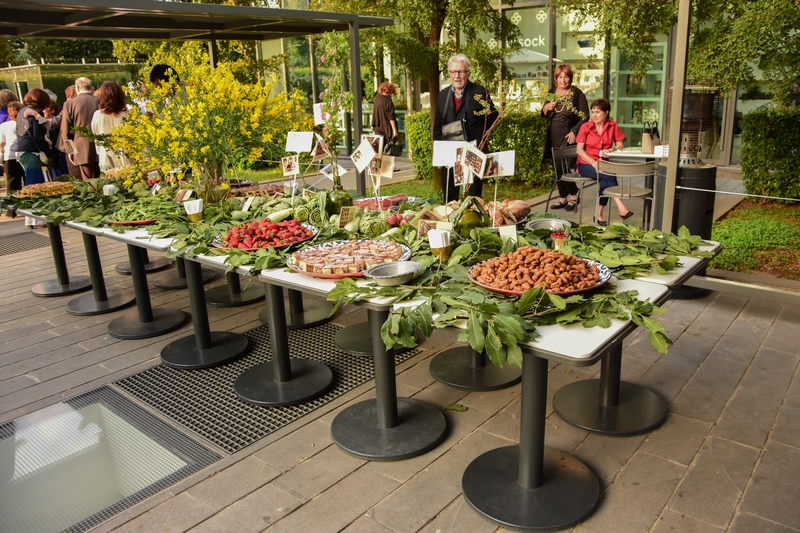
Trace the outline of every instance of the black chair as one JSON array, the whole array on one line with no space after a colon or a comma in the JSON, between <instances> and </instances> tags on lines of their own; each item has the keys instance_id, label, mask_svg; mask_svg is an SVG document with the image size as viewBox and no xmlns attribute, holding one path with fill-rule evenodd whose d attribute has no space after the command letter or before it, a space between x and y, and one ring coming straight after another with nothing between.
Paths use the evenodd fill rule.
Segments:
<instances>
[{"instance_id":1,"label":"black chair","mask_svg":"<svg viewBox=\"0 0 800 533\"><path fill-rule=\"evenodd\" d=\"M595 183L594 179L585 177L578 174L576 170L577 158L577 145L569 145L561 148L552 148L552 156L555 173L555 177L547 201L545 212L549 211L552 195L559 181L571 182L579 184L579 202L582 198L584 185L588 183ZM579 217L578 224L582 223L582 217L583 203L579 203Z\"/></svg>"}]
</instances>

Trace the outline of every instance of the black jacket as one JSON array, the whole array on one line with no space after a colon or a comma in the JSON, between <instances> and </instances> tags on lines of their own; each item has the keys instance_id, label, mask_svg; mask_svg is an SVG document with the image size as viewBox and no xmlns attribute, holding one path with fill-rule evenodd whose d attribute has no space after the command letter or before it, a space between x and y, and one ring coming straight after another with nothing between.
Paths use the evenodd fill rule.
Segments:
<instances>
[{"instance_id":1,"label":"black jacket","mask_svg":"<svg viewBox=\"0 0 800 533\"><path fill-rule=\"evenodd\" d=\"M433 140L443 140L442 126L455 121L461 121L468 141L475 141L479 144L485 131L489 129L497 118L498 114L485 88L472 82L468 81L463 90L462 102L456 114L454 107L452 86L448 86L440 91L437 102L436 112L434 117ZM490 114L477 116L473 113L483 110L482 104L475 100L475 95L481 95L484 100L488 100L491 110ZM483 151L488 153L488 142Z\"/></svg>"}]
</instances>

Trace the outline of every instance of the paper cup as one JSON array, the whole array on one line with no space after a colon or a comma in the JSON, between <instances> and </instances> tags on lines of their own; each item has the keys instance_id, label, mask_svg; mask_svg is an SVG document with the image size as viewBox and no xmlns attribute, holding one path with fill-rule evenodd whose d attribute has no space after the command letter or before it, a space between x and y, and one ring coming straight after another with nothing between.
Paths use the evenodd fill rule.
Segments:
<instances>
[{"instance_id":1,"label":"paper cup","mask_svg":"<svg viewBox=\"0 0 800 533\"><path fill-rule=\"evenodd\" d=\"M450 240L450 233L448 230L432 229L427 232L432 254L442 261L448 261L453 250Z\"/></svg>"},{"instance_id":2,"label":"paper cup","mask_svg":"<svg viewBox=\"0 0 800 533\"><path fill-rule=\"evenodd\" d=\"M197 222L203 220L203 199L197 199L195 200L190 200L183 202L184 207L186 211L190 222Z\"/></svg>"},{"instance_id":3,"label":"paper cup","mask_svg":"<svg viewBox=\"0 0 800 533\"><path fill-rule=\"evenodd\" d=\"M115 194L119 189L116 185L112 184L108 184L103 186L103 194L106 196L111 196Z\"/></svg>"}]
</instances>

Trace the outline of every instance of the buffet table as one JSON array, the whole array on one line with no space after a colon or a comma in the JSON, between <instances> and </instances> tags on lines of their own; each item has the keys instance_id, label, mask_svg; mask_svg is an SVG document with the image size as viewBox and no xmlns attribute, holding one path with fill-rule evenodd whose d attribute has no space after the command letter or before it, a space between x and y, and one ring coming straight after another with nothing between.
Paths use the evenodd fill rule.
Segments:
<instances>
[{"instance_id":1,"label":"buffet table","mask_svg":"<svg viewBox=\"0 0 800 533\"><path fill-rule=\"evenodd\" d=\"M597 433L623 436L646 432L659 426L666 416L667 406L654 392L639 384L621 381L622 348L620 343L609 350L601 359L601 373L599 379L578 381L561 388L555 395L553 401L554 410L563 420L575 426ZM705 269L710 260L698 257L680 256L681 266L662 274L651 272L648 276L637 279L641 282L672 289L678 287L695 274ZM699 246L701 250L717 253L722 247L717 241Z\"/></svg>"}]
</instances>

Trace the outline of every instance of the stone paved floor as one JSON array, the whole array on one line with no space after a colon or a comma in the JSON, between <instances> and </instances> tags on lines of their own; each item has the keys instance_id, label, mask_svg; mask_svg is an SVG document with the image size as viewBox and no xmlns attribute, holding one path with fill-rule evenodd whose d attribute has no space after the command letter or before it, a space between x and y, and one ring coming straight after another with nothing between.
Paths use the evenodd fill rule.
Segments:
<instances>
[{"instance_id":1,"label":"stone paved floor","mask_svg":"<svg viewBox=\"0 0 800 533\"><path fill-rule=\"evenodd\" d=\"M603 496L595 513L571 532L787 533L800 531L800 390L796 326L800 326L800 306L747 298L727 293L713 293L700 300L672 300L661 320L675 344L663 357L650 348L646 334L634 333L624 342L622 379L640 383L654 390L670 407L664 425L648 434L621 438L592 434L561 422L548 403L547 445L574 455L589 465L601 481ZM461 497L460 482L465 465L484 451L515 443L519 432L519 386L492 392L464 392L432 380L427 367L433 354L455 343L455 332L439 331L422 345L426 350L398 367L398 393L442 406L459 402L468 408L463 412L445 411L449 429L444 442L425 455L397 462L368 462L348 456L331 443L330 422L343 407L375 394L371 381L249 447L228 457L98 526L97 532L332 532L365 533L420 532L479 533L499 530L476 514ZM68 298L34 298L29 291L31 284L55 277L49 249L45 248L1 257L3 306L0 310L0 424L157 364L159 351L168 342L191 333L191 325L156 339L123 342L105 334L106 323L124 311L96 317L75 317L63 311ZM258 326L259 304L237 308L214 308L208 314L213 329L248 330ZM103 239L98 242L109 287L130 287L130 278L114 273L113 265L128 258L122 245ZM551 364L548 397L567 383L598 376L599 366L580 368ZM67 258L71 274L87 273L80 234L64 229ZM150 289L154 304L190 310L186 291ZM364 319L363 311L348 308L333 321L344 326ZM20 220L0 223L0 233L23 231Z\"/></svg>"}]
</instances>

